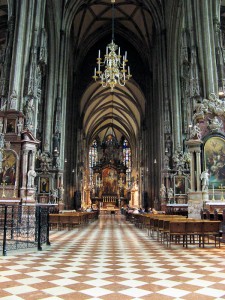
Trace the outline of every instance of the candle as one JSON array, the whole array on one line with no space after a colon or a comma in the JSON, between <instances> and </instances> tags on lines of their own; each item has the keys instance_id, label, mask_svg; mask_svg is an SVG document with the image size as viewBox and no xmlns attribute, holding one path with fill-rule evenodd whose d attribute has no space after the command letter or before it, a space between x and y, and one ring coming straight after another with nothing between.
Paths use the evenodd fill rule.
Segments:
<instances>
[{"instance_id":1,"label":"candle","mask_svg":"<svg viewBox=\"0 0 225 300\"><path fill-rule=\"evenodd\" d=\"M94 76L96 76L96 67L94 70Z\"/></svg>"},{"instance_id":2,"label":"candle","mask_svg":"<svg viewBox=\"0 0 225 300\"><path fill-rule=\"evenodd\" d=\"M214 195L214 183L213 185L213 191L212 200L215 200Z\"/></svg>"},{"instance_id":3,"label":"candle","mask_svg":"<svg viewBox=\"0 0 225 300\"><path fill-rule=\"evenodd\" d=\"M98 53L98 58L100 58L100 49Z\"/></svg>"}]
</instances>

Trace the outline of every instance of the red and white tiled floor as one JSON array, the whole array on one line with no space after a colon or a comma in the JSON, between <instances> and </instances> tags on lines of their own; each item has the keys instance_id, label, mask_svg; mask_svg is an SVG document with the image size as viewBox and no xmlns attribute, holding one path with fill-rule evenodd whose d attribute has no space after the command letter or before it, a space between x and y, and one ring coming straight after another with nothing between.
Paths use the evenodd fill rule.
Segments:
<instances>
[{"instance_id":1,"label":"red and white tiled floor","mask_svg":"<svg viewBox=\"0 0 225 300\"><path fill-rule=\"evenodd\" d=\"M99 220L81 229L76 229L69 231L51 231L50 237L52 245L40 252L28 250L21 253L9 253L6 257L0 256L0 299L9 300L30 299L28 300L41 299L56 300L60 299L83 300L89 299L96 300L131 300L152 299L156 300L173 299L200 300L225 299L225 247L223 243L220 249L211 247L207 249L200 249L196 246L188 249L173 245L169 248L148 237L146 231L135 228L133 224L126 222L123 216L100 216Z\"/></svg>"}]
</instances>

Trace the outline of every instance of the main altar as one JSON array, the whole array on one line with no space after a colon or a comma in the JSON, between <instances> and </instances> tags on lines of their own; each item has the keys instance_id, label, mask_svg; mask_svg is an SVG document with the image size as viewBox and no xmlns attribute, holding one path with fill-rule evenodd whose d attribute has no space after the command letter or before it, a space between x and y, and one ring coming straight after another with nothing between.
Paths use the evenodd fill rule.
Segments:
<instances>
[{"instance_id":1,"label":"main altar","mask_svg":"<svg viewBox=\"0 0 225 300\"><path fill-rule=\"evenodd\" d=\"M99 161L92 167L93 172L90 195L91 203L99 208L119 208L129 203L129 194L128 183L126 177L126 172L127 168L122 160L122 156L121 149L118 145L116 140L112 135L108 135L106 139L102 145L102 154Z\"/></svg>"},{"instance_id":2,"label":"main altar","mask_svg":"<svg viewBox=\"0 0 225 300\"><path fill-rule=\"evenodd\" d=\"M126 167L120 161L116 160L112 160L108 161L105 159L100 162L100 163L93 167L93 187L91 191L91 200L92 204L96 204L100 208L106 208L111 206L114 207L121 207L127 204L128 198L126 187Z\"/></svg>"}]
</instances>

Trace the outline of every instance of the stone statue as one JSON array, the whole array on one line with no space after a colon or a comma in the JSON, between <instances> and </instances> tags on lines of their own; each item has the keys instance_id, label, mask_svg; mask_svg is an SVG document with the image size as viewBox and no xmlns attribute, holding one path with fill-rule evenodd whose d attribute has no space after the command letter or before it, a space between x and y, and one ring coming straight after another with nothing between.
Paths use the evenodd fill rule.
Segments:
<instances>
[{"instance_id":1,"label":"stone statue","mask_svg":"<svg viewBox=\"0 0 225 300\"><path fill-rule=\"evenodd\" d=\"M45 173L48 172L49 168L49 164L52 162L52 158L50 157L49 156L47 153L44 152L40 154L37 157L38 160L40 160L40 163L41 171Z\"/></svg>"},{"instance_id":2,"label":"stone statue","mask_svg":"<svg viewBox=\"0 0 225 300\"><path fill-rule=\"evenodd\" d=\"M161 198L165 198L166 196L166 188L164 184L161 184L160 193Z\"/></svg>"},{"instance_id":3,"label":"stone statue","mask_svg":"<svg viewBox=\"0 0 225 300\"><path fill-rule=\"evenodd\" d=\"M36 176L36 172L35 171L31 169L31 170L28 171L28 187L29 187L33 188L34 186L34 180Z\"/></svg>"},{"instance_id":4,"label":"stone statue","mask_svg":"<svg viewBox=\"0 0 225 300\"><path fill-rule=\"evenodd\" d=\"M168 191L168 195L169 203L171 203L171 199L173 198L173 188L169 188Z\"/></svg>"},{"instance_id":5,"label":"stone statue","mask_svg":"<svg viewBox=\"0 0 225 300\"><path fill-rule=\"evenodd\" d=\"M204 104L200 101L199 101L195 104L194 108L195 114L193 115L193 119L197 121L197 120L202 119L204 119L204 114L205 108Z\"/></svg>"},{"instance_id":6,"label":"stone statue","mask_svg":"<svg viewBox=\"0 0 225 300\"><path fill-rule=\"evenodd\" d=\"M209 175L208 170L206 170L202 172L200 176L200 178L202 182L202 191L206 191L208 190L209 180Z\"/></svg>"},{"instance_id":7,"label":"stone statue","mask_svg":"<svg viewBox=\"0 0 225 300\"><path fill-rule=\"evenodd\" d=\"M193 127L193 128L190 133L190 139L200 139L201 137L201 132L200 128L198 124L195 124Z\"/></svg>"},{"instance_id":8,"label":"stone statue","mask_svg":"<svg viewBox=\"0 0 225 300\"><path fill-rule=\"evenodd\" d=\"M171 186L168 191L168 197L169 199L173 198L173 189Z\"/></svg>"},{"instance_id":9,"label":"stone statue","mask_svg":"<svg viewBox=\"0 0 225 300\"><path fill-rule=\"evenodd\" d=\"M18 137L21 133L23 128L23 123L20 119L17 125L17 127Z\"/></svg>"},{"instance_id":10,"label":"stone statue","mask_svg":"<svg viewBox=\"0 0 225 300\"><path fill-rule=\"evenodd\" d=\"M221 121L216 115L213 119L208 118L208 128L212 131L217 131L221 129L223 125L222 119Z\"/></svg>"},{"instance_id":11,"label":"stone statue","mask_svg":"<svg viewBox=\"0 0 225 300\"><path fill-rule=\"evenodd\" d=\"M33 125L34 111L33 99L28 99L24 107L24 112L26 119L25 123L28 128L30 129L30 125L31 126Z\"/></svg>"},{"instance_id":12,"label":"stone statue","mask_svg":"<svg viewBox=\"0 0 225 300\"><path fill-rule=\"evenodd\" d=\"M63 186L60 186L58 189L58 196L59 200L63 200L64 189Z\"/></svg>"},{"instance_id":13,"label":"stone statue","mask_svg":"<svg viewBox=\"0 0 225 300\"><path fill-rule=\"evenodd\" d=\"M57 202L58 194L58 189L53 189L52 192L51 197L52 195L53 203L55 203Z\"/></svg>"}]
</instances>

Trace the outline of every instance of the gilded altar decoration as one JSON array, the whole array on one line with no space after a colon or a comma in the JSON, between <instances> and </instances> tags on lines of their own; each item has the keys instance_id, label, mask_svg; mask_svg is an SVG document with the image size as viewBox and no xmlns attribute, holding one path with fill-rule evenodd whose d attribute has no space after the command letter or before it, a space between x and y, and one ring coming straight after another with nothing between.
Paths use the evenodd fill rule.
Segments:
<instances>
[{"instance_id":1,"label":"gilded altar decoration","mask_svg":"<svg viewBox=\"0 0 225 300\"><path fill-rule=\"evenodd\" d=\"M0 183L1 185L4 181L6 185L15 185L16 175L16 164L17 160L16 155L12 150L4 150L2 154L2 167L0 175Z\"/></svg>"},{"instance_id":2,"label":"gilded altar decoration","mask_svg":"<svg viewBox=\"0 0 225 300\"><path fill-rule=\"evenodd\" d=\"M179 176L174 176L174 195L185 195L186 193L186 178L187 177L183 176L177 175Z\"/></svg>"},{"instance_id":3,"label":"gilded altar decoration","mask_svg":"<svg viewBox=\"0 0 225 300\"><path fill-rule=\"evenodd\" d=\"M39 190L41 194L48 194L50 190L49 185L49 177L40 177L40 185Z\"/></svg>"},{"instance_id":4,"label":"gilded altar decoration","mask_svg":"<svg viewBox=\"0 0 225 300\"><path fill-rule=\"evenodd\" d=\"M102 170L103 181L103 185L104 189L103 194L111 195L116 194L117 194L117 171L115 169L111 168L106 168Z\"/></svg>"},{"instance_id":5,"label":"gilded altar decoration","mask_svg":"<svg viewBox=\"0 0 225 300\"><path fill-rule=\"evenodd\" d=\"M205 169L208 170L209 174L209 188L212 188L212 186L216 189L217 189L222 185L220 184L225 185L225 141L223 138L217 137L213 137L209 139L208 139L205 144L204 149Z\"/></svg>"}]
</instances>

